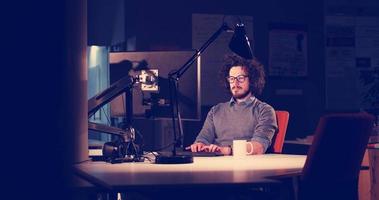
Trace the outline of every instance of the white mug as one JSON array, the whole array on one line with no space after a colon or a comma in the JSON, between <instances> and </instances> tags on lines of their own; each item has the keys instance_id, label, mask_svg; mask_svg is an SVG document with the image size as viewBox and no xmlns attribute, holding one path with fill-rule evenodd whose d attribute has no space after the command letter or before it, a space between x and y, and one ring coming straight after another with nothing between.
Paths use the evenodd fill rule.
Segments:
<instances>
[{"instance_id":1,"label":"white mug","mask_svg":"<svg viewBox=\"0 0 379 200\"><path fill-rule=\"evenodd\" d=\"M246 145L247 141L245 140L233 140L233 157L236 158L242 158L246 156L247 154Z\"/></svg>"}]
</instances>

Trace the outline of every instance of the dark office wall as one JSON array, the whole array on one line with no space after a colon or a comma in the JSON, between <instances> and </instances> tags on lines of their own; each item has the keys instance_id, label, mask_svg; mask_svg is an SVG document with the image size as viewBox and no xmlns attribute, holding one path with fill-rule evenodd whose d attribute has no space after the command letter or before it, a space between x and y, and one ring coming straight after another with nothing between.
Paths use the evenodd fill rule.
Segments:
<instances>
[{"instance_id":1,"label":"dark office wall","mask_svg":"<svg viewBox=\"0 0 379 200\"><path fill-rule=\"evenodd\" d=\"M125 0L114 0L110 1L102 0L91 0L87 2L88 14L88 45L108 46L125 42L125 9Z\"/></svg>"},{"instance_id":2,"label":"dark office wall","mask_svg":"<svg viewBox=\"0 0 379 200\"><path fill-rule=\"evenodd\" d=\"M272 105L275 109L288 110L290 114L290 120L287 138L302 137L311 134L320 116L324 111L325 96L324 91L324 59L323 34L323 20L324 14L322 1L303 1L299 0L287 1L274 0L258 1L249 1L239 0L231 1L225 0L217 1L203 0L163 1L133 0L125 0L125 26L120 28L125 28L126 40L135 37L135 43L128 45L134 45L134 49L138 51L163 50L187 50L192 48L192 29L191 18L193 13L240 15L253 16L254 36L254 48L256 57L264 64L267 73L269 47L268 43L269 27L271 23L279 23L300 25L306 27L308 31L308 73L306 77L298 78L279 78L267 76L267 83L264 92L260 98ZM293 94L281 95L276 92L283 89L296 92ZM213 91L222 91L218 84ZM202 105L207 108L212 105Z\"/></svg>"}]
</instances>

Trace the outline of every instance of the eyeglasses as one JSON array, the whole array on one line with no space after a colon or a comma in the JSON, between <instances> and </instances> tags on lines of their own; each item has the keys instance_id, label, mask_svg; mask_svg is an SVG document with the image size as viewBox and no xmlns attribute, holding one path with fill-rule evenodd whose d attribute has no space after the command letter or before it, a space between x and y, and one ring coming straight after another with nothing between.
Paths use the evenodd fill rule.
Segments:
<instances>
[{"instance_id":1,"label":"eyeglasses","mask_svg":"<svg viewBox=\"0 0 379 200\"><path fill-rule=\"evenodd\" d=\"M243 83L245 81L246 77L249 77L246 75L240 75L236 77L232 76L230 76L226 77L226 79L229 83L233 83L236 79L239 83Z\"/></svg>"}]
</instances>

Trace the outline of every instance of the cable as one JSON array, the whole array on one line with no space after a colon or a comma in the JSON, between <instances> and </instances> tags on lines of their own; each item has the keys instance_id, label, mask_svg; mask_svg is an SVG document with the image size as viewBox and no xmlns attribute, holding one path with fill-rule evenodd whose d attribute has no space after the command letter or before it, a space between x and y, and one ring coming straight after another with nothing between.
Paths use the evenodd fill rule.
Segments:
<instances>
[{"instance_id":1,"label":"cable","mask_svg":"<svg viewBox=\"0 0 379 200\"><path fill-rule=\"evenodd\" d=\"M111 126L111 122L109 117L105 111L103 106L101 109L101 110L106 118L109 126L110 124Z\"/></svg>"},{"instance_id":2,"label":"cable","mask_svg":"<svg viewBox=\"0 0 379 200\"><path fill-rule=\"evenodd\" d=\"M151 162L154 161L152 159L146 156L143 156L143 158L144 158ZM154 154L153 155L156 157Z\"/></svg>"},{"instance_id":3,"label":"cable","mask_svg":"<svg viewBox=\"0 0 379 200\"><path fill-rule=\"evenodd\" d=\"M154 151L156 152L160 151L169 147L176 144L177 141L176 141L174 142L173 142L156 150Z\"/></svg>"},{"instance_id":4,"label":"cable","mask_svg":"<svg viewBox=\"0 0 379 200\"><path fill-rule=\"evenodd\" d=\"M126 111L125 102L124 95L121 95L122 99L123 110L125 114Z\"/></svg>"},{"instance_id":5,"label":"cable","mask_svg":"<svg viewBox=\"0 0 379 200\"><path fill-rule=\"evenodd\" d=\"M224 24L226 16L224 13L222 20L222 24Z\"/></svg>"},{"instance_id":6,"label":"cable","mask_svg":"<svg viewBox=\"0 0 379 200\"><path fill-rule=\"evenodd\" d=\"M145 158L146 156L144 155L146 155L150 153L156 158L158 155L159 154L155 155L157 154L153 151L147 151L143 154L144 156ZM150 162L151 160L151 159L147 157L148 159Z\"/></svg>"},{"instance_id":7,"label":"cable","mask_svg":"<svg viewBox=\"0 0 379 200\"><path fill-rule=\"evenodd\" d=\"M242 24L242 20L240 16L238 15L237 17L239 21L239 24Z\"/></svg>"},{"instance_id":8,"label":"cable","mask_svg":"<svg viewBox=\"0 0 379 200\"><path fill-rule=\"evenodd\" d=\"M141 140L141 144L140 142L141 148L142 148L144 144L144 139L142 134L136 129L134 129L137 134L140 138Z\"/></svg>"}]
</instances>

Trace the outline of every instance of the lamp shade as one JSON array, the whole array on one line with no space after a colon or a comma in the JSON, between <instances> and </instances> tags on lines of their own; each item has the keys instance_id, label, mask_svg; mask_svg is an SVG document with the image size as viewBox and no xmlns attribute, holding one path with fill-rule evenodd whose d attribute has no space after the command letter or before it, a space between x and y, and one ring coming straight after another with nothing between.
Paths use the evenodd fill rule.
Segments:
<instances>
[{"instance_id":1,"label":"lamp shade","mask_svg":"<svg viewBox=\"0 0 379 200\"><path fill-rule=\"evenodd\" d=\"M229 49L238 55L246 59L252 59L253 57L252 49L251 48L250 43L247 36L246 37L246 32L244 26L244 24L240 23L235 25L234 33L229 44Z\"/></svg>"}]
</instances>

